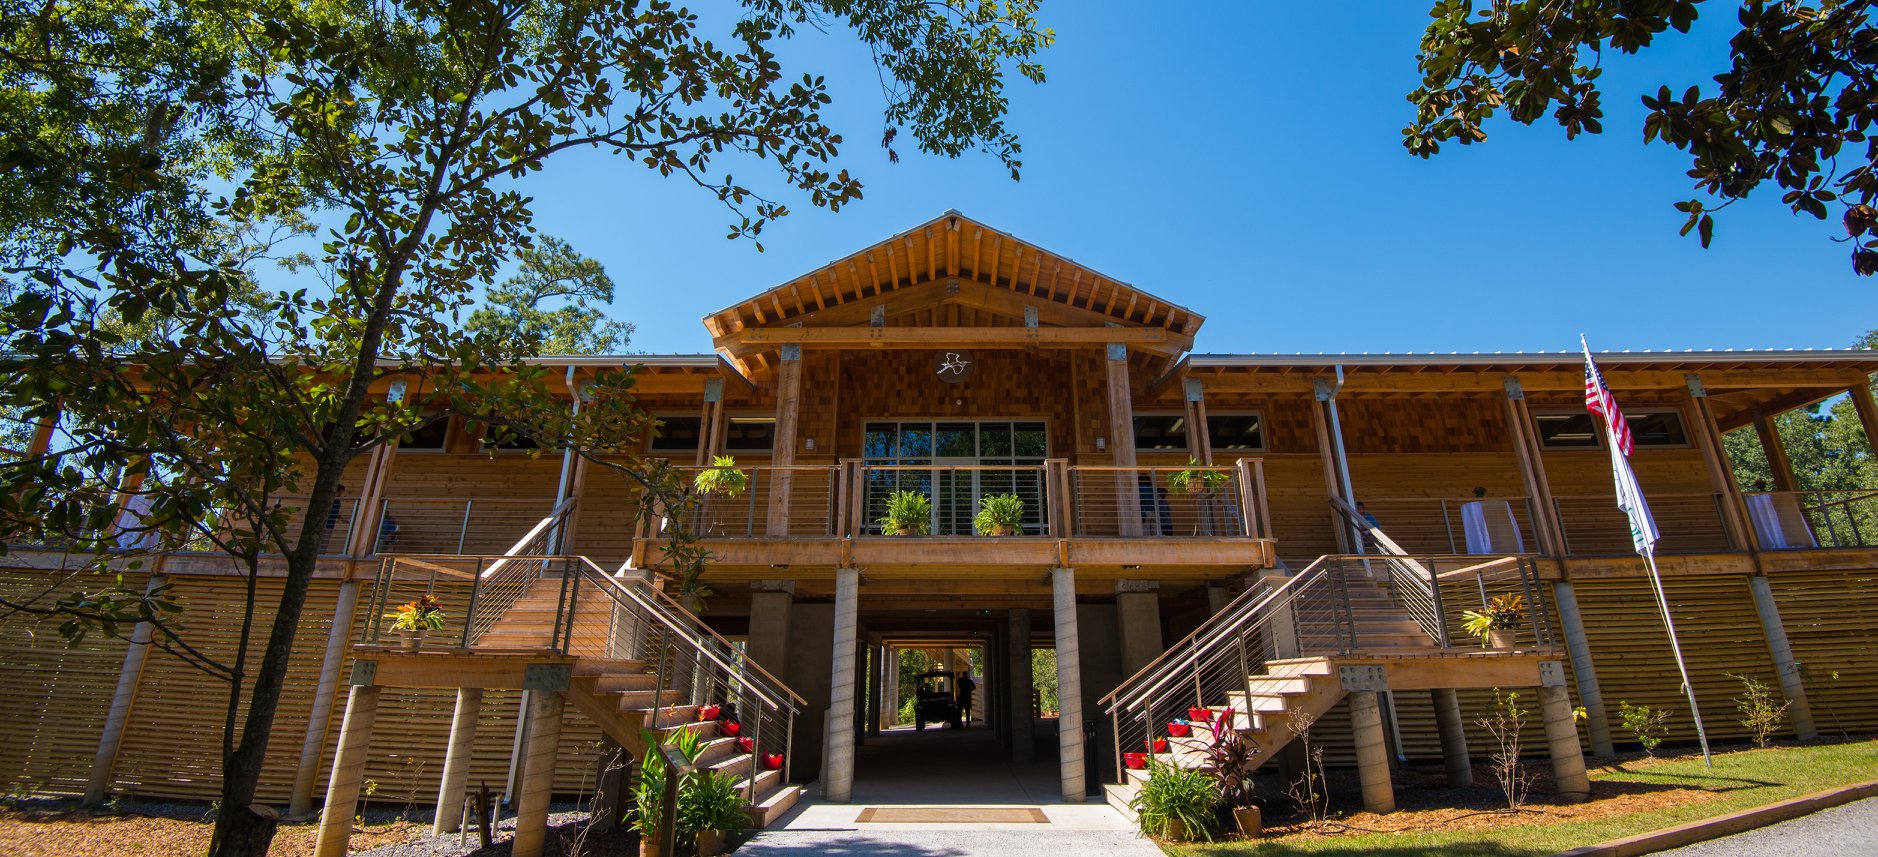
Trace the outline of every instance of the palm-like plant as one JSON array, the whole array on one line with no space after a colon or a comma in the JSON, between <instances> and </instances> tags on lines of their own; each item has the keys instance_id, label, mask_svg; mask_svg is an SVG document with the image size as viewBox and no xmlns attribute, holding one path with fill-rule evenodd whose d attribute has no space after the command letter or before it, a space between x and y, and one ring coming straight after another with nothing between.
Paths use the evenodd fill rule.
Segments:
<instances>
[{"instance_id":1,"label":"palm-like plant","mask_svg":"<svg viewBox=\"0 0 1878 857\"><path fill-rule=\"evenodd\" d=\"M900 490L888 496L884 515L877 521L884 535L926 535L930 532L932 511L931 499L923 492Z\"/></svg>"},{"instance_id":2,"label":"palm-like plant","mask_svg":"<svg viewBox=\"0 0 1878 857\"><path fill-rule=\"evenodd\" d=\"M746 490L748 483L748 474L735 466L734 456L714 456L713 466L698 473L694 481L695 488L702 493L734 497Z\"/></svg>"},{"instance_id":3,"label":"palm-like plant","mask_svg":"<svg viewBox=\"0 0 1878 857\"><path fill-rule=\"evenodd\" d=\"M980 499L981 508L974 517L974 529L979 535L1004 536L1019 532L1023 524L1024 503L1017 495L1007 494L988 495Z\"/></svg>"},{"instance_id":4,"label":"palm-like plant","mask_svg":"<svg viewBox=\"0 0 1878 857\"><path fill-rule=\"evenodd\" d=\"M1212 839L1210 824L1219 793L1215 779L1205 771L1168 764L1150 756L1148 763L1149 776L1129 804L1137 815L1137 822L1144 833L1166 839Z\"/></svg>"}]
</instances>

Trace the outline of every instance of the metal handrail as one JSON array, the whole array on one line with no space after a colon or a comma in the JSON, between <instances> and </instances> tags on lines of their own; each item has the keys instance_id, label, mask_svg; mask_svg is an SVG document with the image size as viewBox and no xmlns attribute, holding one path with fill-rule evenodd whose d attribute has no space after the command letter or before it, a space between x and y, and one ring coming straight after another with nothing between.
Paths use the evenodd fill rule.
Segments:
<instances>
[{"instance_id":1,"label":"metal handrail","mask_svg":"<svg viewBox=\"0 0 1878 857\"><path fill-rule=\"evenodd\" d=\"M1337 555L1329 555L1320 558L1276 587L1261 590L1247 589L1217 614L1169 649L1159 658L1135 673L1098 701L1108 711L1137 708L1144 698L1151 697L1206 657L1250 632L1260 630L1273 615L1273 605L1282 600L1286 605L1300 592L1326 575L1325 568Z\"/></svg>"},{"instance_id":2,"label":"metal handrail","mask_svg":"<svg viewBox=\"0 0 1878 857\"><path fill-rule=\"evenodd\" d=\"M683 638L718 667L731 674L753 672L764 681L750 683L754 693L773 708L780 710L786 707L793 713L799 713L806 704L806 700L759 665L745 658L742 666L734 665L719 654L716 647L707 644L707 640L718 644L725 652L734 649L731 643L701 622L693 623L683 622L673 618L674 608L679 615L692 615L668 595L643 580L632 581L636 586L629 586L619 577L604 570L587 557L575 557L583 566L583 576L604 584L612 591L631 600L650 614L669 630ZM770 693L765 693L764 683L773 687ZM786 693L788 700L773 698Z\"/></svg>"}]
</instances>

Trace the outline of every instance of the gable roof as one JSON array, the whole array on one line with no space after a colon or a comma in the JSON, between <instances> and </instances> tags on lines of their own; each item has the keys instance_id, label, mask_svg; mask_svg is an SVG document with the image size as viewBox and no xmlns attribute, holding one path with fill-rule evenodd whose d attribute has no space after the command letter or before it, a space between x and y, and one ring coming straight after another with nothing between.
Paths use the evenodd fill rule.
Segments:
<instances>
[{"instance_id":1,"label":"gable roof","mask_svg":"<svg viewBox=\"0 0 1878 857\"><path fill-rule=\"evenodd\" d=\"M953 209L942 215L703 318L718 350L737 363L754 355L761 362L760 336L744 337L747 332L785 327L868 326L877 306L896 320L890 326L998 326L993 317L1027 319L1042 327L1113 327L1163 331L1165 336L1153 337L1171 356L1189 347L1204 318L1191 310L972 219ZM959 305L967 311L963 322L956 309L942 316L921 313L942 305Z\"/></svg>"}]
</instances>

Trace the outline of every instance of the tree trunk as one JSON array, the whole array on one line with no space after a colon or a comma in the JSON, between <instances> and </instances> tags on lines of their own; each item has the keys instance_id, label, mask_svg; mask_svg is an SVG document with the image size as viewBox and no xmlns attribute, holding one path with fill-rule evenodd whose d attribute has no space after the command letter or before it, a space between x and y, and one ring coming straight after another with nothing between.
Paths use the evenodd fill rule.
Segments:
<instances>
[{"instance_id":1,"label":"tree trunk","mask_svg":"<svg viewBox=\"0 0 1878 857\"><path fill-rule=\"evenodd\" d=\"M222 854L266 854L279 822L279 814L267 806L258 806L229 810L225 808L218 815L215 833Z\"/></svg>"}]
</instances>

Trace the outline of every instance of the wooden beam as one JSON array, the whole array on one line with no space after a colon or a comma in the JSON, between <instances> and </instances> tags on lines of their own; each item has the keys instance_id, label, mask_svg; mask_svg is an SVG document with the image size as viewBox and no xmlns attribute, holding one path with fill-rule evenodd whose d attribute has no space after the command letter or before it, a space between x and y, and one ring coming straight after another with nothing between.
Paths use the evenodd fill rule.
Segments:
<instances>
[{"instance_id":1,"label":"wooden beam","mask_svg":"<svg viewBox=\"0 0 1878 857\"><path fill-rule=\"evenodd\" d=\"M1777 490L1785 492L1799 491L1790 458L1776 428L1766 413L1757 408L1753 413L1753 424L1768 462Z\"/></svg>"},{"instance_id":2,"label":"wooden beam","mask_svg":"<svg viewBox=\"0 0 1878 857\"><path fill-rule=\"evenodd\" d=\"M1861 424L1866 434L1869 448L1874 454L1878 456L1878 403L1874 403L1874 399L1868 383L1861 383L1850 386L1847 391L1853 403Z\"/></svg>"},{"instance_id":3,"label":"wooden beam","mask_svg":"<svg viewBox=\"0 0 1878 857\"><path fill-rule=\"evenodd\" d=\"M1460 369L1444 373L1415 373L1407 371L1376 371L1373 367L1346 367L1343 394L1437 392L1498 392L1508 374L1515 374L1527 392L1583 392L1582 370L1530 371L1515 369ZM1801 394L1814 396L1813 401L1841 392L1865 378L1859 370L1827 369L1781 365L1757 369L1701 373L1708 390L1809 388ZM1313 391L1309 373L1284 373L1280 367L1196 367L1191 371L1206 376L1209 390L1238 393L1308 393ZM1637 370L1605 369L1606 380L1621 396L1625 391L1681 389L1687 373L1679 370Z\"/></svg>"},{"instance_id":4,"label":"wooden beam","mask_svg":"<svg viewBox=\"0 0 1878 857\"><path fill-rule=\"evenodd\" d=\"M1721 440L1705 407L1704 399L1694 396L1692 391L1686 388L1684 392L1683 414L1686 430L1695 446L1702 452L1713 490L1723 498L1723 522L1728 531L1732 544L1748 549L1756 543L1746 516L1745 504L1731 466L1721 445Z\"/></svg>"},{"instance_id":5,"label":"wooden beam","mask_svg":"<svg viewBox=\"0 0 1878 857\"><path fill-rule=\"evenodd\" d=\"M850 348L959 346L989 348L1009 347L1079 348L1108 343L1116 343L1146 350L1165 351L1173 334L1161 329L1116 328L960 328L905 327L893 328L825 328L818 327L751 330L724 342L734 352L754 353L763 347L788 343L813 345L819 348Z\"/></svg>"}]
</instances>

